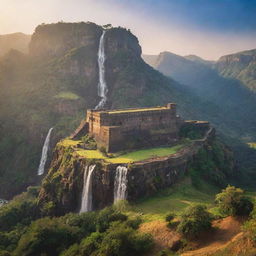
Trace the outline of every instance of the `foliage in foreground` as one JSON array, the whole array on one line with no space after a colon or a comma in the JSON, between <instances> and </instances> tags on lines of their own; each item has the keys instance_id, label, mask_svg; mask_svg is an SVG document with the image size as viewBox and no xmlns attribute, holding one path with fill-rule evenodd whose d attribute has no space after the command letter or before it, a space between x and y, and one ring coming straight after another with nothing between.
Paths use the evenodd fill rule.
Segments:
<instances>
[{"instance_id":1,"label":"foliage in foreground","mask_svg":"<svg viewBox=\"0 0 256 256\"><path fill-rule=\"evenodd\" d=\"M253 209L253 204L249 198L245 196L245 193L243 189L237 188L233 186L227 186L227 188L222 190L222 192L216 195L216 203L218 204L220 213L225 214L223 215L240 216L248 216Z\"/></svg>"},{"instance_id":2,"label":"foliage in foreground","mask_svg":"<svg viewBox=\"0 0 256 256\"><path fill-rule=\"evenodd\" d=\"M185 237L191 239L198 237L201 233L210 229L211 227L211 223L212 219L211 214L207 211L205 206L201 205L195 205L187 208L183 214L181 216L181 220L177 228L180 233Z\"/></svg>"},{"instance_id":3,"label":"foliage in foreground","mask_svg":"<svg viewBox=\"0 0 256 256\"><path fill-rule=\"evenodd\" d=\"M49 217L40 218L33 221L32 218L25 221L28 217L27 210L24 212L18 211L18 215L11 215L17 211L17 205L23 204L23 202L17 203L1 208L0 216L0 220L4 220L9 218L15 222L10 226L0 226L0 256L10 256L32 256L39 255L56 256L60 255L64 256L71 255L81 256L92 255L117 256L136 255L141 255L152 247L152 242L151 236L147 234L140 234L137 230L139 221L136 219L129 219L116 208L110 207L97 212L92 212L80 214L70 213L64 216L51 218ZM19 220L22 220L22 224L18 224Z\"/></svg>"}]
</instances>

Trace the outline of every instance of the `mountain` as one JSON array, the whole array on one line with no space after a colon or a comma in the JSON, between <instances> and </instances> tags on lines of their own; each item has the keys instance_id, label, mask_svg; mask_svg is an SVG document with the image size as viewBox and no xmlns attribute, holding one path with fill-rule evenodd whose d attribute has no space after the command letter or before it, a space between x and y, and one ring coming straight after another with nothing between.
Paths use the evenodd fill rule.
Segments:
<instances>
[{"instance_id":1,"label":"mountain","mask_svg":"<svg viewBox=\"0 0 256 256\"><path fill-rule=\"evenodd\" d=\"M28 52L28 48L31 37L30 35L24 34L19 32L17 33L2 35L0 35L0 56L2 56L12 49L18 50L24 53L26 53Z\"/></svg>"},{"instance_id":2,"label":"mountain","mask_svg":"<svg viewBox=\"0 0 256 256\"><path fill-rule=\"evenodd\" d=\"M210 66L214 64L216 62L214 61L206 60L198 56L194 55L188 55L183 57L185 58L192 61L203 64L207 65L211 65Z\"/></svg>"},{"instance_id":3,"label":"mountain","mask_svg":"<svg viewBox=\"0 0 256 256\"><path fill-rule=\"evenodd\" d=\"M158 56L159 55L147 55L143 54L142 57L145 62L151 66L154 67L155 64L157 60Z\"/></svg>"},{"instance_id":4,"label":"mountain","mask_svg":"<svg viewBox=\"0 0 256 256\"><path fill-rule=\"evenodd\" d=\"M159 54L153 67L167 76L171 77L190 88L199 97L206 102L208 107L212 109L211 114L208 119L216 125L220 131L237 138L241 139L254 141L256 135L254 127L255 127L256 123L254 119L256 104L256 96L243 85L240 80L222 77L214 68L201 62L196 61L196 62L181 56L168 52L164 52ZM212 105L218 106L218 111L214 112Z\"/></svg>"},{"instance_id":5,"label":"mountain","mask_svg":"<svg viewBox=\"0 0 256 256\"><path fill-rule=\"evenodd\" d=\"M204 77L208 77L212 71L209 67L197 61L193 61L181 56L168 52L162 52L154 59L153 63L153 67L160 71L165 75L173 78L179 82L186 85L188 84L194 87L201 87L198 85L198 81L201 81ZM143 56L144 59L149 65L151 62L147 62L150 58Z\"/></svg>"},{"instance_id":6,"label":"mountain","mask_svg":"<svg viewBox=\"0 0 256 256\"><path fill-rule=\"evenodd\" d=\"M42 147L48 130L53 127L50 144L52 148L58 140L69 135L78 125L84 117L86 109L95 107L100 100L98 93L98 82L99 78L97 57L100 38L104 28L93 23L82 23L62 23L41 25L37 27L31 38L28 55L15 50L11 51L0 60L0 150L0 198L9 198L29 185L38 181L37 173ZM169 102L177 102L180 113L187 119L206 119L208 108L199 107L203 104L187 89L173 80L164 76L145 63L141 57L141 48L136 37L129 30L119 27L107 29L104 42L106 56L105 71L108 90L106 108L115 108L162 105Z\"/></svg>"},{"instance_id":7,"label":"mountain","mask_svg":"<svg viewBox=\"0 0 256 256\"><path fill-rule=\"evenodd\" d=\"M240 81L247 87L251 90L255 92L256 90L256 49L245 51L244 51L233 54L222 56L217 62L215 66L221 75L228 78L232 78L237 79Z\"/></svg>"}]
</instances>

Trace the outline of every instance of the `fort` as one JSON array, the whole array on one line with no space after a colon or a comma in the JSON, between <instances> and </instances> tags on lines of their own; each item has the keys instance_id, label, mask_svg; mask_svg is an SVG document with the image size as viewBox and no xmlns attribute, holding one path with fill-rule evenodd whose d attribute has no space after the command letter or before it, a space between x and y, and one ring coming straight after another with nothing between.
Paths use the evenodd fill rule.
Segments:
<instances>
[{"instance_id":1,"label":"fort","mask_svg":"<svg viewBox=\"0 0 256 256\"><path fill-rule=\"evenodd\" d=\"M181 128L187 127L191 128L195 128L203 133L209 129L210 125L208 121L184 121L176 113L176 103L168 103L167 105L154 107L142 108L114 109L116 110L87 110L86 118L71 136L71 139L77 139L88 134L95 139L98 148L104 148L105 152L112 153L119 151L131 150L143 148L151 148L159 146L168 146L176 144L179 141Z\"/></svg>"},{"instance_id":2,"label":"fort","mask_svg":"<svg viewBox=\"0 0 256 256\"><path fill-rule=\"evenodd\" d=\"M124 198L131 202L143 197L149 196L162 189L169 187L174 184L187 172L192 164L197 161L197 154L201 149L210 152L209 157L213 154L211 146L215 139L215 129L206 121L184 121L176 114L176 104L169 103L164 106L142 108L107 110L88 110L87 115L78 128L71 136L59 142L56 147L47 180L55 179L57 171L61 180L60 185L46 186L40 191L40 202L55 201L56 211L60 215L70 211L88 211L102 208ZM107 153L102 151L99 147L105 147ZM87 207L81 207L88 202ZM228 153L224 156L229 158ZM54 196L58 193L58 197Z\"/></svg>"},{"instance_id":3,"label":"fort","mask_svg":"<svg viewBox=\"0 0 256 256\"><path fill-rule=\"evenodd\" d=\"M183 122L180 117L176 113L176 104L172 103L169 103L165 106L145 108L118 109L114 110L88 110L86 120L82 126L83 134L87 133L92 136L96 140L98 148L104 147L107 152L115 152L125 150L130 150L134 149L152 147L175 144L179 139L179 131ZM81 133L81 126L73 137L79 135L76 133Z\"/></svg>"}]
</instances>

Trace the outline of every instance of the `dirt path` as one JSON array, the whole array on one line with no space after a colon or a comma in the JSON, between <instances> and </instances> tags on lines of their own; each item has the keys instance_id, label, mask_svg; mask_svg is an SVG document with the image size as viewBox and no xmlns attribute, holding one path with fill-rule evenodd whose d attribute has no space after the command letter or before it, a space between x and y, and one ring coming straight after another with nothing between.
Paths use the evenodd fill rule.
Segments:
<instances>
[{"instance_id":1,"label":"dirt path","mask_svg":"<svg viewBox=\"0 0 256 256\"><path fill-rule=\"evenodd\" d=\"M205 235L203 239L199 239L204 242L198 242L196 246L198 247L198 249L186 252L181 254L181 256L206 256L211 255L216 252L226 247L235 240L239 238L242 235L241 230L241 226L242 220L240 219L236 219L232 217L227 217L227 218L215 221L214 220L213 226L216 230L212 232Z\"/></svg>"},{"instance_id":2,"label":"dirt path","mask_svg":"<svg viewBox=\"0 0 256 256\"><path fill-rule=\"evenodd\" d=\"M154 256L160 251L164 249L169 248L173 245L173 243L180 239L180 236L175 232L167 228L166 223L167 222L156 220L158 221L154 221L142 224L139 229L141 232L148 233L152 235L155 243L155 247L154 248L148 255L149 256Z\"/></svg>"}]
</instances>

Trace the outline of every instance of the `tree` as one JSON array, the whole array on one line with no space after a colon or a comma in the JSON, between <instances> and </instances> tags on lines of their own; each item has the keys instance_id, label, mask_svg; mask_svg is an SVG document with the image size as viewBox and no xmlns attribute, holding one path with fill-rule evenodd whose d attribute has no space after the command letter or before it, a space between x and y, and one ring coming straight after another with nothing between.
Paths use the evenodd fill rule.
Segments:
<instances>
[{"instance_id":1,"label":"tree","mask_svg":"<svg viewBox=\"0 0 256 256\"><path fill-rule=\"evenodd\" d=\"M196 206L191 206L182 214L180 223L179 224L177 229L181 234L190 239L196 238L201 233L210 229L211 227L211 222L212 218L209 212L207 212L206 207L202 205L194 205Z\"/></svg>"},{"instance_id":2,"label":"tree","mask_svg":"<svg viewBox=\"0 0 256 256\"><path fill-rule=\"evenodd\" d=\"M243 190L229 185L226 189L222 190L222 192L216 195L216 199L215 200L218 206L221 213L225 215L238 216L248 216L253 209L253 204L249 198L245 196L245 194Z\"/></svg>"}]
</instances>

